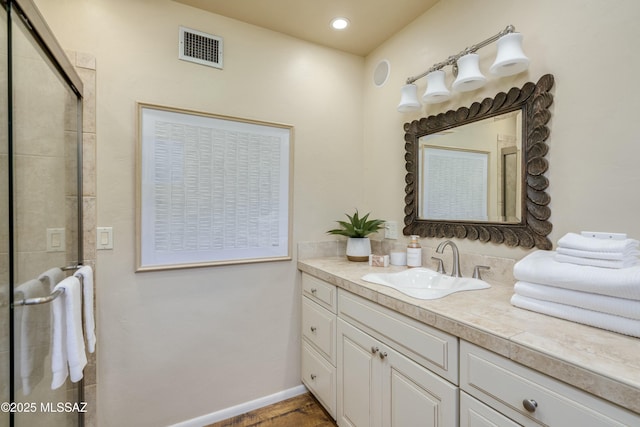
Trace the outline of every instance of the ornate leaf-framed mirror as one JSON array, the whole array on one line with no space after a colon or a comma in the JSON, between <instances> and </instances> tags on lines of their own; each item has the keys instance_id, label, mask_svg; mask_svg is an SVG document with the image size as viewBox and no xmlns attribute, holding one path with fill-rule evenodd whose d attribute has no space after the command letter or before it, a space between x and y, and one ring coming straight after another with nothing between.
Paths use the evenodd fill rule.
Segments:
<instances>
[{"instance_id":1,"label":"ornate leaf-framed mirror","mask_svg":"<svg viewBox=\"0 0 640 427\"><path fill-rule=\"evenodd\" d=\"M552 244L547 237L551 230L549 202L550 198L546 191L549 181L544 175L548 167L546 156L549 147L546 142L550 132L547 124L551 117L549 108L553 101L551 89L555 80L550 73L541 77L537 83L528 82L522 86L472 104L469 108L465 107L405 123L406 172L404 234L431 237L464 238L528 248L552 249Z\"/></svg>"}]
</instances>

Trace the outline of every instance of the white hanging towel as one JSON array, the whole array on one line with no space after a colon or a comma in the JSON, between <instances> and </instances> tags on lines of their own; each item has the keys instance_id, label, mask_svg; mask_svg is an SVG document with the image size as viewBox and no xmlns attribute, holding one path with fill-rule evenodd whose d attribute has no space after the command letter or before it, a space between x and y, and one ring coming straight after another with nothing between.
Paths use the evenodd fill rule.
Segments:
<instances>
[{"instance_id":1,"label":"white hanging towel","mask_svg":"<svg viewBox=\"0 0 640 427\"><path fill-rule=\"evenodd\" d=\"M62 295L51 301L52 313L52 332L51 357L52 381L51 388L56 389L62 386L65 382L68 376L67 350L66 337L66 312Z\"/></svg>"},{"instance_id":2,"label":"white hanging towel","mask_svg":"<svg viewBox=\"0 0 640 427\"><path fill-rule=\"evenodd\" d=\"M48 307L37 305L31 306L15 306L15 326L16 348L19 353L16 362L15 372L21 377L21 382L16 382L17 388L21 387L24 395L29 395L33 387L37 385L44 377L45 358L49 354L50 338L50 313ZM49 289L45 287L40 280L30 280L15 288L15 300L42 297L49 293Z\"/></svg>"},{"instance_id":3,"label":"white hanging towel","mask_svg":"<svg viewBox=\"0 0 640 427\"><path fill-rule=\"evenodd\" d=\"M72 382L76 382L83 378L83 370L87 363L84 341L82 330L81 285L78 277L72 276L65 279L57 285L54 290L64 289L64 293L56 299L54 303L61 299L62 306L58 304L54 305L54 338L52 354L52 370L54 375L52 385L52 389L60 387L66 378L68 364L68 372ZM59 321L62 316L64 321Z\"/></svg>"},{"instance_id":4,"label":"white hanging towel","mask_svg":"<svg viewBox=\"0 0 640 427\"><path fill-rule=\"evenodd\" d=\"M44 285L48 287L48 292L52 293L56 285L62 281L65 277L64 272L59 268L55 267L48 270L40 275L38 278Z\"/></svg>"},{"instance_id":5,"label":"white hanging towel","mask_svg":"<svg viewBox=\"0 0 640 427\"><path fill-rule=\"evenodd\" d=\"M83 266L73 275L82 277L83 300L84 320L84 330L88 353L94 353L96 341L94 314L94 282L93 271L90 266Z\"/></svg>"}]
</instances>

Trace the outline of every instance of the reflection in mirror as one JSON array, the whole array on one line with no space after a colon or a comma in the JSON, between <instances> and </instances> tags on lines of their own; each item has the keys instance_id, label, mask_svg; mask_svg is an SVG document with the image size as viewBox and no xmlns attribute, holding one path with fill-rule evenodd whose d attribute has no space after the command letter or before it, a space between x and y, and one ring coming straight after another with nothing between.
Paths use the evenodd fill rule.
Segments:
<instances>
[{"instance_id":1,"label":"reflection in mirror","mask_svg":"<svg viewBox=\"0 0 640 427\"><path fill-rule=\"evenodd\" d=\"M521 206L519 202L521 193L521 170L522 110L517 110L461 126L425 135L419 138L418 157L421 194L419 210L419 219L476 221L506 223L517 223L521 221Z\"/></svg>"},{"instance_id":2,"label":"reflection in mirror","mask_svg":"<svg viewBox=\"0 0 640 427\"><path fill-rule=\"evenodd\" d=\"M546 156L549 147L546 143L549 133L548 123L551 117L549 108L553 101L551 89L555 80L550 73L541 77L537 83L528 82L521 88L515 88L471 105L405 123L406 173L404 234L426 237L464 238L528 248L551 249L552 245L547 236L551 232L549 196L546 192L549 182L544 175L548 167Z\"/></svg>"}]
</instances>

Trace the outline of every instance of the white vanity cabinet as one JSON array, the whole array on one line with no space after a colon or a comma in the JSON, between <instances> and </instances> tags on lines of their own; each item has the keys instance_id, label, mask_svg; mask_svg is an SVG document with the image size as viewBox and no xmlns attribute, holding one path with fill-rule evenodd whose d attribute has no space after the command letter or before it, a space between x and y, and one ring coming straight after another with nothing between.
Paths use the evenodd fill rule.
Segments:
<instances>
[{"instance_id":1,"label":"white vanity cabinet","mask_svg":"<svg viewBox=\"0 0 640 427\"><path fill-rule=\"evenodd\" d=\"M460 354L461 426L513 426L519 424L525 426L586 426L590 427L613 426L640 426L640 416L512 361L508 359L464 341L460 342ZM500 412L509 419L502 417L494 411Z\"/></svg>"},{"instance_id":2,"label":"white vanity cabinet","mask_svg":"<svg viewBox=\"0 0 640 427\"><path fill-rule=\"evenodd\" d=\"M323 277L332 277L345 287L336 286L302 272L302 380L335 419L340 427L407 427L434 426L457 427L578 426L583 427L640 426L640 414L622 407L638 408L634 398L637 388L631 388L624 377L625 367L609 356L610 352L600 355L595 353L596 349L605 350L601 344L591 346L588 338L577 336L571 359L584 347L595 365L571 366L562 352L539 353L535 366L548 362L562 370L565 363L576 376L572 378L573 386L464 340L465 335L477 337L478 342L500 340L503 328L493 329L484 319L501 308L510 310L511 289L496 286L490 291L477 293L477 305L491 304L491 311L469 307L474 316L458 316L466 307L443 301L443 305L433 302L434 309L397 300L351 279L371 270L353 265L336 264L341 269L350 268L344 275L325 260L301 262L303 269ZM604 382L611 401L589 394L586 386L597 386L600 378L608 379L599 367L616 369L610 383ZM533 332L542 340L546 336L540 325L556 328L557 320L540 315ZM416 320L425 317L436 324L449 325L460 338ZM621 348L622 360L633 360L635 346L631 342L631 349ZM505 338L501 341L508 346L527 346L516 341L519 334L512 339ZM601 333L602 339L615 343L615 336ZM549 334L550 348L554 347L555 334ZM629 345L629 341L621 340L620 346Z\"/></svg>"},{"instance_id":3,"label":"white vanity cabinet","mask_svg":"<svg viewBox=\"0 0 640 427\"><path fill-rule=\"evenodd\" d=\"M435 374L431 368L457 380L457 339L371 302L339 289L338 294L337 392L338 424L342 427L458 426L458 389L456 385Z\"/></svg>"},{"instance_id":4,"label":"white vanity cabinet","mask_svg":"<svg viewBox=\"0 0 640 427\"><path fill-rule=\"evenodd\" d=\"M337 290L335 286L307 274L302 273L302 352L301 371L302 381L335 420L336 416L336 388L337 384L336 353Z\"/></svg>"}]
</instances>

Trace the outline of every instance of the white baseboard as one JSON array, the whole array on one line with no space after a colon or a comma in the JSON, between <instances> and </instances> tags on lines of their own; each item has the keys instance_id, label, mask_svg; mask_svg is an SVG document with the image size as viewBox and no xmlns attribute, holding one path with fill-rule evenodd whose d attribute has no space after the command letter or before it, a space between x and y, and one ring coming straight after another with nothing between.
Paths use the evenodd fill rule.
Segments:
<instances>
[{"instance_id":1,"label":"white baseboard","mask_svg":"<svg viewBox=\"0 0 640 427\"><path fill-rule=\"evenodd\" d=\"M307 389L303 384L295 387L285 390L260 398L231 407L225 409L201 416L175 424L169 427L201 427L255 410L296 396L306 393Z\"/></svg>"}]
</instances>

